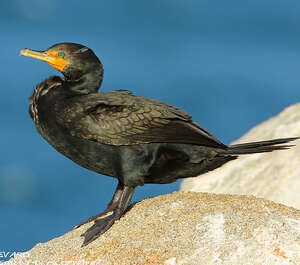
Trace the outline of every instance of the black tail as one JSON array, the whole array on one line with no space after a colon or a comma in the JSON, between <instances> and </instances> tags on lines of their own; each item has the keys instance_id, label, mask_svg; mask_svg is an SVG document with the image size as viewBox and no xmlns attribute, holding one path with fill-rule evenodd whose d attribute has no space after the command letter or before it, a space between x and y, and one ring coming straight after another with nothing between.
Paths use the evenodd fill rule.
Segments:
<instances>
[{"instance_id":1,"label":"black tail","mask_svg":"<svg viewBox=\"0 0 300 265\"><path fill-rule=\"evenodd\" d=\"M295 140L300 139L300 137L293 137L291 138L284 138L271 140L256 142L246 143L240 144L230 145L226 151L226 154L235 155L247 154L258 153L271 152L275 150L283 150L288 149L294 145L282 145L284 144Z\"/></svg>"}]
</instances>

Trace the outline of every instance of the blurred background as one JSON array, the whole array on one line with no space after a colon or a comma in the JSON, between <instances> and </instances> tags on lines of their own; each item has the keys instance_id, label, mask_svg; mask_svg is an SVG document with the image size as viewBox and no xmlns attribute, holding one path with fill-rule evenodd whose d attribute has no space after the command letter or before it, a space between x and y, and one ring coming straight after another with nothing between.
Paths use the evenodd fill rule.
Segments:
<instances>
[{"instance_id":1,"label":"blurred background","mask_svg":"<svg viewBox=\"0 0 300 265\"><path fill-rule=\"evenodd\" d=\"M247 1L171 0L84 1L68 0L12 0L0 2L1 47L0 51L1 65L0 77L1 85L0 110L1 131L0 144L0 252L26 251L39 242L44 242L67 232L75 225L104 210L114 191L117 181L81 168L58 153L38 135L28 114L28 99L34 86L48 76L59 73L47 64L33 59L18 56L19 50L26 47L41 51L58 42L74 42L83 44L94 50L104 65L104 80L101 90L130 89L136 94L154 98L182 108L193 116L196 121L226 144L240 137L255 125L275 115L288 106L300 100L300 1L258 0ZM179 190L178 182L170 185L147 185L137 188L133 201Z\"/></svg>"}]
</instances>

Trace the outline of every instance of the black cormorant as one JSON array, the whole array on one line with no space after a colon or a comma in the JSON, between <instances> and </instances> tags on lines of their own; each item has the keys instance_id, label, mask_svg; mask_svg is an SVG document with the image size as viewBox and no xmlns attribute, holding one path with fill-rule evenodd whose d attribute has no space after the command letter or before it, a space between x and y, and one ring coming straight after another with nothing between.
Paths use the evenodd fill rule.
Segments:
<instances>
[{"instance_id":1,"label":"black cormorant","mask_svg":"<svg viewBox=\"0 0 300 265\"><path fill-rule=\"evenodd\" d=\"M191 116L180 109L153 99L133 95L130 91L124 90L102 93L98 91L103 78L103 68L100 61L91 49L82 45L73 43L60 43L53 46L44 51L35 51L23 48L20 53L46 62L61 72L64 76L51 76L36 86L30 100L29 112L39 133L59 152L83 167L103 175L114 177L118 179L118 185L111 201L105 211L97 216L91 217L88 221L95 220L94 224L83 234L84 238L83 246L94 240L110 228L124 213L128 207L136 186L148 183L157 183L162 184L174 182L179 178L194 177L219 167L230 160L236 159L238 155L265 152L286 149L290 145L281 145L298 138L288 138L226 146L206 130L194 122Z\"/></svg>"}]
</instances>

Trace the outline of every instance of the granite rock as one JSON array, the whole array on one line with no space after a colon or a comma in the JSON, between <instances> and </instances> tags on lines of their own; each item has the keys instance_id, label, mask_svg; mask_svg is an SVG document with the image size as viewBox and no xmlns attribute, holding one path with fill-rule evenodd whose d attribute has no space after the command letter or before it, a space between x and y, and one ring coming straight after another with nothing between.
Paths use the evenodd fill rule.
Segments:
<instances>
[{"instance_id":1,"label":"granite rock","mask_svg":"<svg viewBox=\"0 0 300 265\"><path fill-rule=\"evenodd\" d=\"M69 232L48 242L38 244L28 252L16 257L5 264L52 264L79 264L108 264L139 264L143 265L166 264L170 265L217 264L233 264L237 265L258 264L300 264L300 210L289 207L263 199L259 199L252 196L228 195L222 195L188 192L175 192L175 193L144 200L136 204L102 236L85 247L80 247L83 241L80 234L89 227L91 223Z\"/></svg>"}]
</instances>

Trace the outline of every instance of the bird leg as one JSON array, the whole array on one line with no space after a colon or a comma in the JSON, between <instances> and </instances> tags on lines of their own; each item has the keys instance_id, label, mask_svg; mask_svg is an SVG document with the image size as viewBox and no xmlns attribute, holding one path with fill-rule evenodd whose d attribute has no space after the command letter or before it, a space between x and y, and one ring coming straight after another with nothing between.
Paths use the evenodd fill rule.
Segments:
<instances>
[{"instance_id":1,"label":"bird leg","mask_svg":"<svg viewBox=\"0 0 300 265\"><path fill-rule=\"evenodd\" d=\"M125 186L125 185L119 182L115 192L111 201L108 205L106 210L98 215L91 217L89 220L78 225L76 228L90 221L95 220L94 224L85 232L80 236L84 236L84 241L82 245L83 246L87 245L109 229L114 223L116 220L120 219L128 207L129 204L135 189L134 187Z\"/></svg>"},{"instance_id":2,"label":"bird leg","mask_svg":"<svg viewBox=\"0 0 300 265\"><path fill-rule=\"evenodd\" d=\"M116 207L117 203L120 198L123 189L123 185L119 182L112 199L105 210L97 215L91 217L87 220L82 222L74 227L74 229L76 229L83 225L92 221L93 221L98 218L106 215L111 212Z\"/></svg>"}]
</instances>

